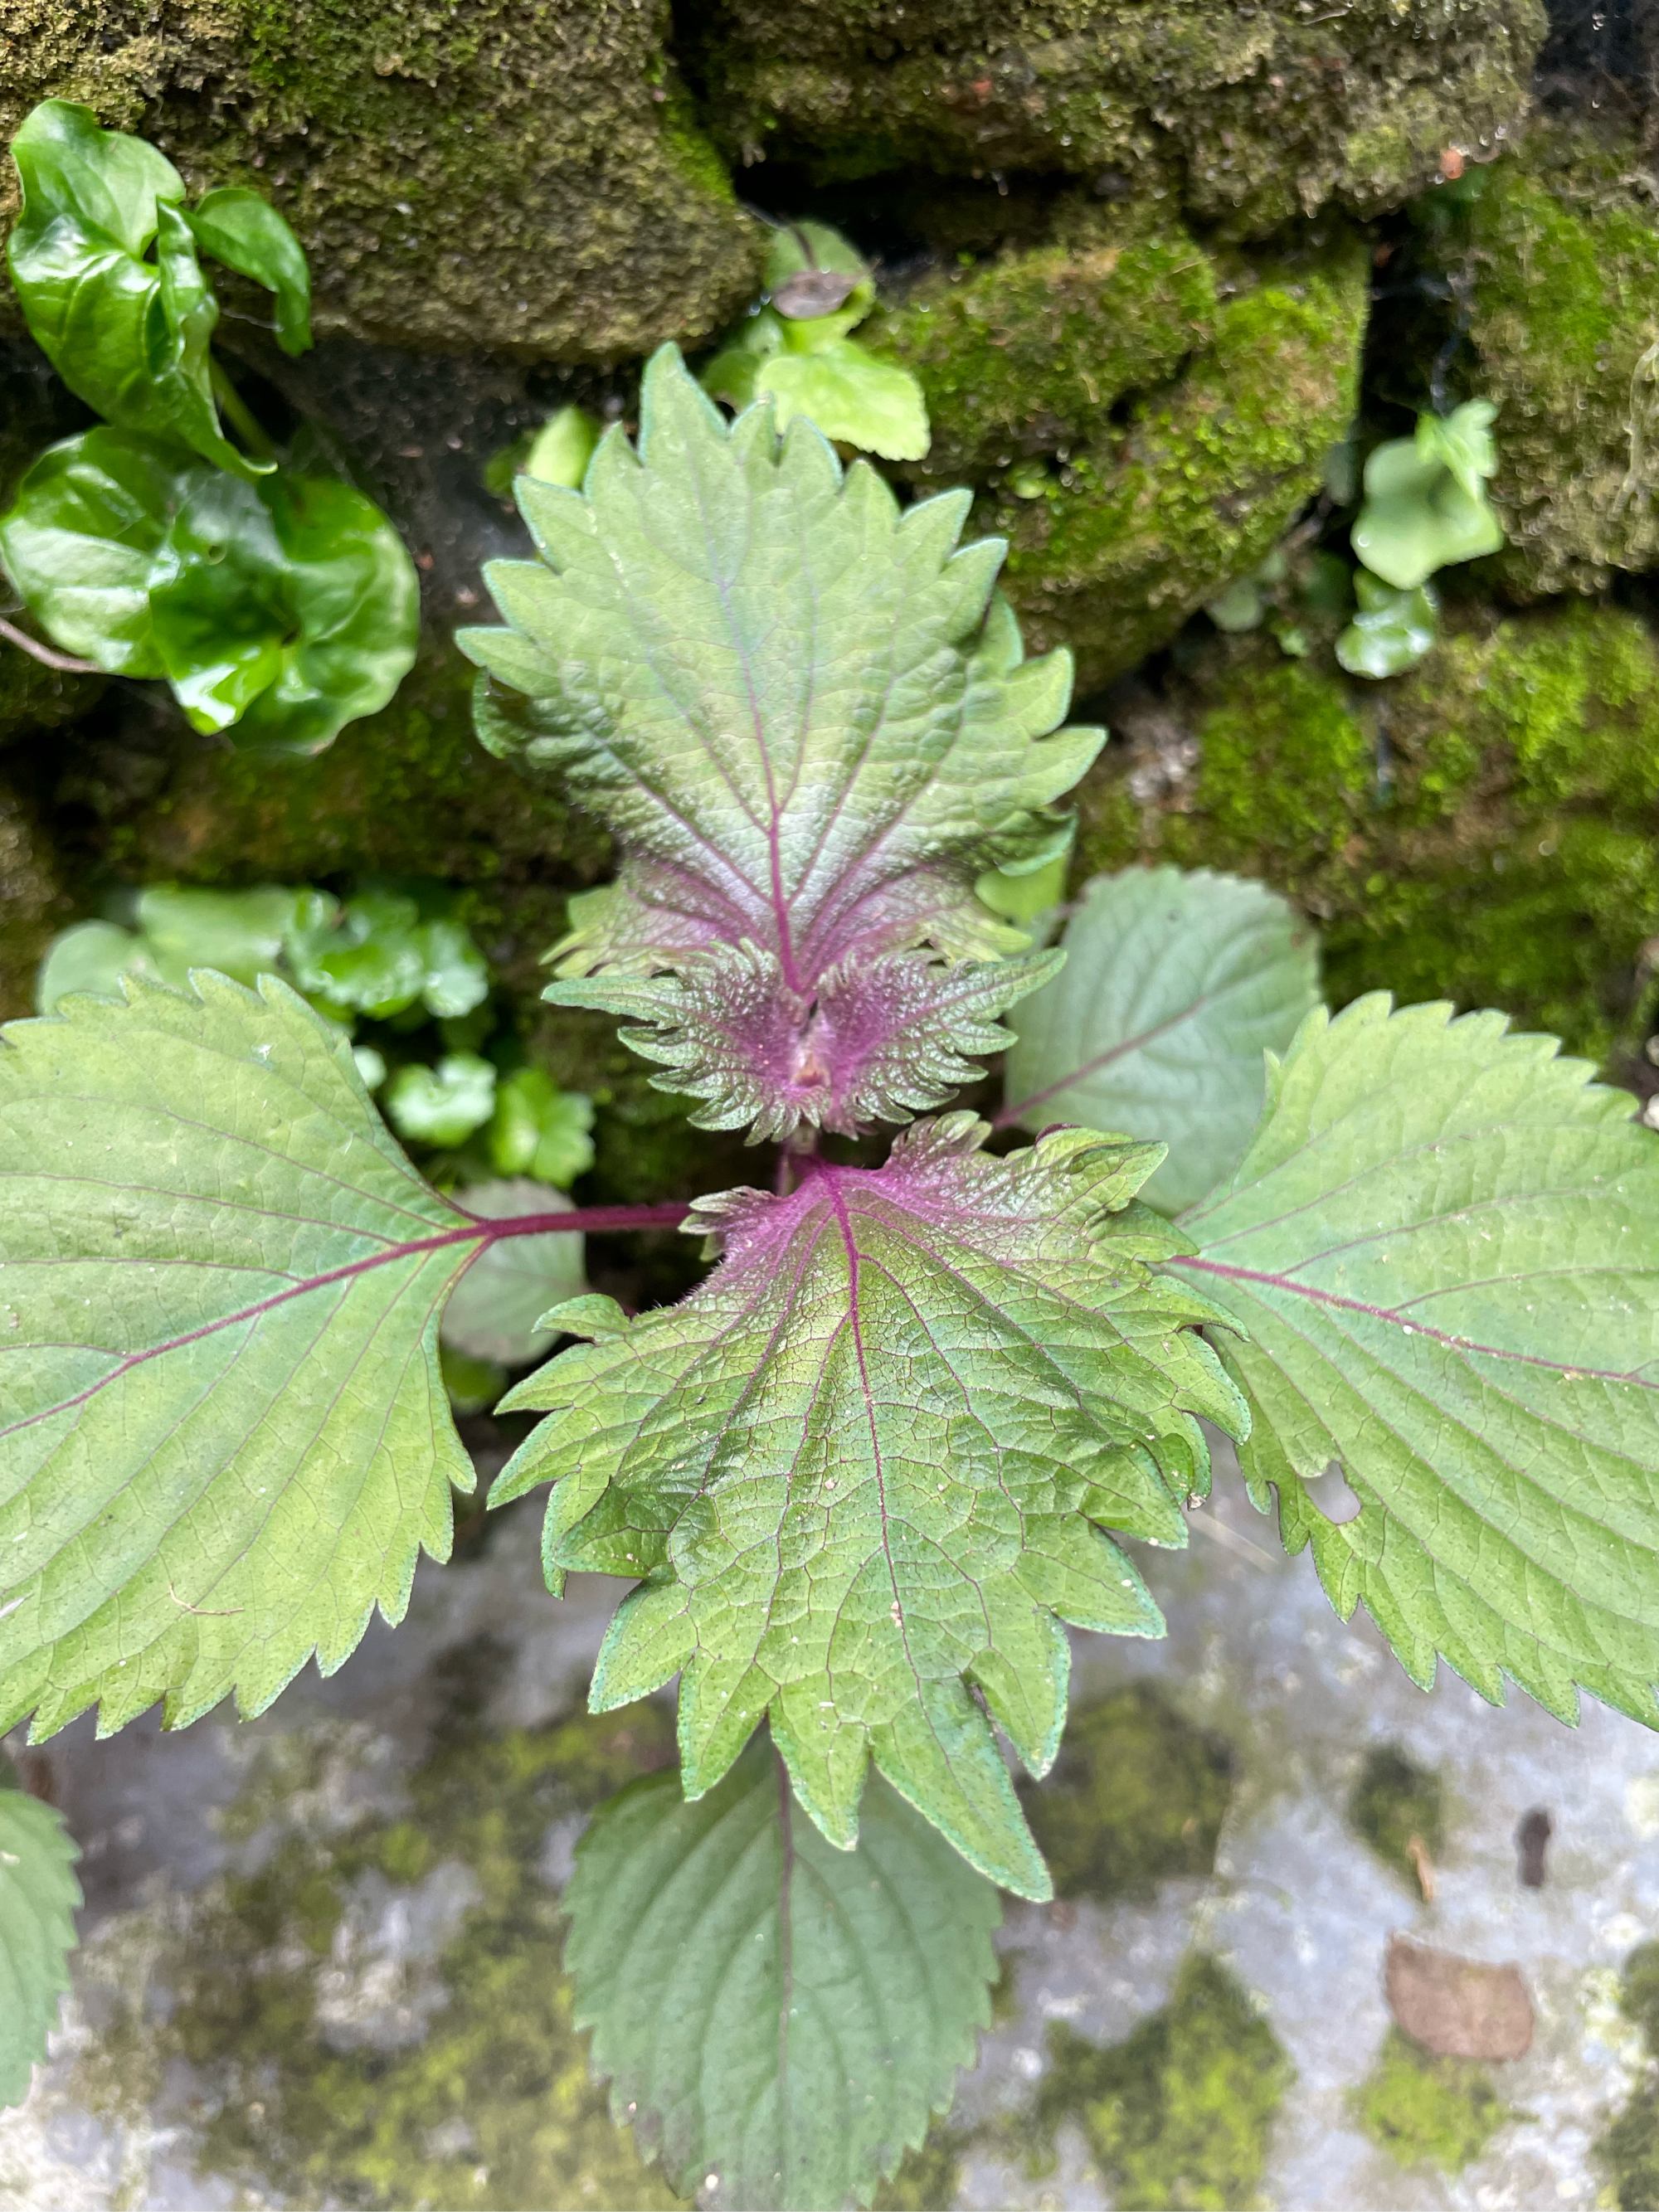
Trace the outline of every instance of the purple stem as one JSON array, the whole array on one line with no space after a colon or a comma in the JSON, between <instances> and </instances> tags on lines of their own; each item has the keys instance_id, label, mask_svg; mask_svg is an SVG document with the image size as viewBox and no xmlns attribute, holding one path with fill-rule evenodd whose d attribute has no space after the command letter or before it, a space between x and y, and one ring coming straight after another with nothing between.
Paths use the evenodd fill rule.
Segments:
<instances>
[{"instance_id":1,"label":"purple stem","mask_svg":"<svg viewBox=\"0 0 1659 2212\"><path fill-rule=\"evenodd\" d=\"M638 1231L658 1227L677 1227L692 1209L686 1202L669 1201L652 1205L581 1207L512 1217L486 1217L471 1214L452 1198L448 1201L485 1231L485 1243L522 1235L565 1232L578 1233ZM471 1229L452 1232L434 1241L440 1243L465 1242L477 1233Z\"/></svg>"}]
</instances>

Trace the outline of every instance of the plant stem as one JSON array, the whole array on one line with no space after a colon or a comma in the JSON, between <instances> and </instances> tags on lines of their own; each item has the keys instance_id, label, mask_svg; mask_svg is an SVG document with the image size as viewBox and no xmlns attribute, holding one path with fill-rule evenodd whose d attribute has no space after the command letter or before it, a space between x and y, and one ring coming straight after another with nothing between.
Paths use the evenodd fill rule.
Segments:
<instances>
[{"instance_id":1,"label":"plant stem","mask_svg":"<svg viewBox=\"0 0 1659 2212\"><path fill-rule=\"evenodd\" d=\"M101 672L96 664L61 653L35 639L5 619L0 617L0 636L48 668L62 672L94 674Z\"/></svg>"},{"instance_id":2,"label":"plant stem","mask_svg":"<svg viewBox=\"0 0 1659 2212\"><path fill-rule=\"evenodd\" d=\"M256 459L274 461L277 457L275 445L246 406L227 373L216 360L211 365L211 383L216 396L225 417L239 433Z\"/></svg>"},{"instance_id":3,"label":"plant stem","mask_svg":"<svg viewBox=\"0 0 1659 2212\"><path fill-rule=\"evenodd\" d=\"M678 1227L691 1210L685 1201L670 1201L653 1205L580 1207L515 1217L471 1217L487 1234L486 1242L532 1234L562 1233L596 1233Z\"/></svg>"}]
</instances>

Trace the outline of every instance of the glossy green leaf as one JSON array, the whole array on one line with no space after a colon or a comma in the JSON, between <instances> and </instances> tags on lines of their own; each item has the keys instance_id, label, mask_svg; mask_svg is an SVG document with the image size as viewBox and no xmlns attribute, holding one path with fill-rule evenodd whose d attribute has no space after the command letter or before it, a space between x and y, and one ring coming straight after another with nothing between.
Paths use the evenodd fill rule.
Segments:
<instances>
[{"instance_id":1,"label":"glossy green leaf","mask_svg":"<svg viewBox=\"0 0 1659 2212\"><path fill-rule=\"evenodd\" d=\"M921 385L910 371L879 359L848 337L811 352L781 351L763 362L755 380L756 398L774 399L780 430L799 416L809 419L825 436L890 459L920 459L927 454L932 438Z\"/></svg>"},{"instance_id":2,"label":"glossy green leaf","mask_svg":"<svg viewBox=\"0 0 1659 2212\"><path fill-rule=\"evenodd\" d=\"M165 672L193 726L205 732L238 725L239 741L297 756L319 752L349 722L385 706L414 662L418 636L418 579L402 541L378 508L342 482L283 475L255 486L217 472L202 471L172 523L149 581L154 641Z\"/></svg>"},{"instance_id":3,"label":"glossy green leaf","mask_svg":"<svg viewBox=\"0 0 1659 2212\"><path fill-rule=\"evenodd\" d=\"M0 1052L0 1148L7 1184L0 1246L0 1725L33 1711L41 1735L97 1703L107 1731L162 1698L175 1724L199 1716L234 1689L244 1712L263 1711L312 1654L330 1672L355 1649L375 1607L394 1622L406 1607L417 1551L448 1553L451 1485L468 1490L474 1478L452 1426L438 1370L438 1314L483 1232L422 1184L377 1118L342 1037L275 978L255 991L200 973L198 997L128 980L129 1005L70 999L55 1018L11 1024Z\"/></svg>"},{"instance_id":4,"label":"glossy green leaf","mask_svg":"<svg viewBox=\"0 0 1659 2212\"><path fill-rule=\"evenodd\" d=\"M1490 428L1495 411L1489 402L1471 401L1447 418L1421 417L1413 438L1387 441L1373 450L1364 468L1364 501L1350 535L1353 550L1368 568L1402 592L1424 583L1440 568L1497 551L1504 543L1504 532L1486 496L1486 480L1496 471L1497 458Z\"/></svg>"},{"instance_id":5,"label":"glossy green leaf","mask_svg":"<svg viewBox=\"0 0 1659 2212\"><path fill-rule=\"evenodd\" d=\"M1001 1160L978 1150L986 1126L961 1113L907 1131L880 1172L813 1165L787 1197L740 1190L701 1202L686 1225L722 1248L722 1265L680 1305L625 1320L609 1299L585 1298L549 1318L595 1342L554 1358L505 1403L550 1413L491 1489L492 1505L552 1479L544 1554L552 1585L577 1567L645 1578L617 1613L594 1674L595 1711L648 1693L678 1672L684 1786L698 1798L719 1780L766 1714L801 1802L832 1843L852 1844L868 1759L981 1870L1026 1896L1049 1891L973 1683L1031 1771L1052 1761L1065 1716L1068 1655L1061 1620L1109 1633L1158 1634L1162 1621L1134 1569L1103 1527L1175 1546L1186 1540L1181 1501L1208 1480L1199 1413L1236 1430L1243 1409L1191 1324L1212 1314L1149 1272L1181 1240L1132 1198L1160 1152L1066 1130Z\"/></svg>"},{"instance_id":6,"label":"glossy green leaf","mask_svg":"<svg viewBox=\"0 0 1659 2212\"><path fill-rule=\"evenodd\" d=\"M311 346L309 270L302 247L285 218L259 194L242 188L228 187L209 191L185 217L198 248L223 265L254 280L275 295L276 336L283 350L294 356Z\"/></svg>"},{"instance_id":7,"label":"glossy green leaf","mask_svg":"<svg viewBox=\"0 0 1659 2212\"><path fill-rule=\"evenodd\" d=\"M288 475L249 484L128 430L94 429L49 449L24 477L13 507L0 520L0 558L28 606L58 645L116 674L167 677L194 726L206 732L237 724L242 741L300 755L321 750L347 723L384 706L413 663L418 639L418 579L401 540L380 511L344 483Z\"/></svg>"},{"instance_id":8,"label":"glossy green leaf","mask_svg":"<svg viewBox=\"0 0 1659 2212\"><path fill-rule=\"evenodd\" d=\"M1018 950L1027 940L989 915L972 890L983 870L1051 857L1065 826L1051 808L1098 750L1098 731L1057 730L1070 695L1066 657L1025 662L1012 613L991 594L1000 546L956 547L966 494L899 506L866 465L842 471L820 434L799 422L778 440L769 408L754 408L729 428L666 348L646 372L640 457L615 429L595 453L582 496L523 482L520 495L543 562L492 564L489 580L513 627L461 632L463 647L489 672L477 706L483 741L534 773L556 775L618 835L627 852L618 884L575 902L557 998L626 980L638 1027L681 1028L683 983L712 947L755 946L759 1005L741 1080L757 1087L773 1127L857 1118L836 1099L811 1032L826 992L867 1060L890 1039L894 973L874 962L909 957L900 996L908 1034L926 1042L922 984L946 997L958 987L953 964Z\"/></svg>"},{"instance_id":9,"label":"glossy green leaf","mask_svg":"<svg viewBox=\"0 0 1659 2212\"><path fill-rule=\"evenodd\" d=\"M60 1996L70 1987L67 1960L77 1941L74 1917L83 1899L73 1869L81 1854L56 1809L16 1787L9 1763L0 1760L0 2106L17 2106L28 2093L33 2064L46 2056L48 2033L58 2022Z\"/></svg>"},{"instance_id":10,"label":"glossy green leaf","mask_svg":"<svg viewBox=\"0 0 1659 2212\"><path fill-rule=\"evenodd\" d=\"M584 1237L568 1231L507 1238L482 1251L456 1286L442 1318L441 1340L459 1352L505 1367L520 1366L547 1353L556 1332L538 1327L548 1310L584 1294ZM466 1212L490 1218L544 1215L568 1210L571 1203L562 1194L535 1181L513 1179L462 1186L453 1193L454 1203Z\"/></svg>"},{"instance_id":11,"label":"glossy green leaf","mask_svg":"<svg viewBox=\"0 0 1659 2212\"><path fill-rule=\"evenodd\" d=\"M563 1902L572 1923L565 1960L575 1984L575 2025L592 2028L594 2070L611 2080L612 2112L681 2192L757 2212L868 2203L873 2189L924 2136L931 2114L948 2108L957 2069L973 2062L977 2031L989 2026L998 1896L878 1779L869 1789L858 1850L836 1852L794 1814L766 1746L757 1743L715 1790L688 1805L672 1775L643 1777L602 1807L580 1843Z\"/></svg>"},{"instance_id":12,"label":"glossy green leaf","mask_svg":"<svg viewBox=\"0 0 1659 2212\"><path fill-rule=\"evenodd\" d=\"M1424 659L1437 636L1438 601L1431 586L1425 584L1398 590L1360 568L1352 580L1359 610L1335 641L1335 655L1340 665L1350 673L1379 680L1405 672Z\"/></svg>"},{"instance_id":13,"label":"glossy green leaf","mask_svg":"<svg viewBox=\"0 0 1659 2212\"><path fill-rule=\"evenodd\" d=\"M1361 999L1333 1020L1316 1012L1272 1079L1266 1117L1235 1176L1180 1224L1200 1250L1169 1264L1171 1276L1203 1287L1249 1335L1218 1339L1256 1411L1243 1462L1259 1504L1274 1486L1290 1548L1312 1547L1323 1585L1344 1618L1363 1601L1417 1682L1431 1682L1438 1652L1486 1698L1501 1702L1507 1674L1563 1720L1576 1717L1576 1686L1653 1725L1659 1716L1659 1137L1634 1121L1630 1095L1595 1085L1587 1063L1560 1058L1553 1038L1507 1035L1504 1017L1425 1005L1393 1013L1382 994ZM1338 1522L1321 1510L1322 1482L1334 1462L1362 1504L1358 1517Z\"/></svg>"},{"instance_id":14,"label":"glossy green leaf","mask_svg":"<svg viewBox=\"0 0 1659 2212\"><path fill-rule=\"evenodd\" d=\"M150 623L149 584L171 519L189 492L198 465L131 432L97 428L48 448L24 474L12 507L0 519L0 562L32 613L58 647L113 674L150 678L165 673Z\"/></svg>"},{"instance_id":15,"label":"glossy green leaf","mask_svg":"<svg viewBox=\"0 0 1659 2212\"><path fill-rule=\"evenodd\" d=\"M383 1103L393 1127L405 1139L442 1146L457 1146L490 1120L495 1107L495 1070L489 1062L473 1054L448 1054L434 1067L412 1063L397 1070L386 1088Z\"/></svg>"},{"instance_id":16,"label":"glossy green leaf","mask_svg":"<svg viewBox=\"0 0 1659 2212\"><path fill-rule=\"evenodd\" d=\"M1007 1116L1034 1130L1066 1121L1164 1143L1170 1148L1141 1194L1170 1212L1197 1200L1236 1165L1261 1110L1265 1052L1285 1050L1318 996L1318 956L1314 933L1283 899L1253 881L1165 866L1095 879L1065 932L1066 967L1025 1006L1015 1021L1020 1038L1006 1061Z\"/></svg>"},{"instance_id":17,"label":"glossy green leaf","mask_svg":"<svg viewBox=\"0 0 1659 2212\"><path fill-rule=\"evenodd\" d=\"M13 280L31 331L66 385L111 422L189 449L217 467L249 478L270 471L271 462L248 459L222 434L208 348L219 309L197 260L195 240L181 208L183 185L169 161L142 141L100 129L90 107L51 99L37 105L20 127L10 147L21 185L23 203L6 248Z\"/></svg>"},{"instance_id":18,"label":"glossy green leaf","mask_svg":"<svg viewBox=\"0 0 1659 2212\"><path fill-rule=\"evenodd\" d=\"M334 901L306 909L286 945L295 979L301 989L345 1018L356 1013L383 1019L402 1012L419 1001L428 1013L441 1018L463 1016L483 1004L490 991L488 966L464 927L444 914L422 919L418 900L400 891L368 886L340 908Z\"/></svg>"},{"instance_id":19,"label":"glossy green leaf","mask_svg":"<svg viewBox=\"0 0 1659 2212\"><path fill-rule=\"evenodd\" d=\"M489 1139L491 1158L499 1172L507 1176L528 1176L540 1183L567 1188L592 1166L594 1155L591 1134L594 1117L592 1100L586 1094L562 1091L540 1069L522 1066L499 1085Z\"/></svg>"}]
</instances>

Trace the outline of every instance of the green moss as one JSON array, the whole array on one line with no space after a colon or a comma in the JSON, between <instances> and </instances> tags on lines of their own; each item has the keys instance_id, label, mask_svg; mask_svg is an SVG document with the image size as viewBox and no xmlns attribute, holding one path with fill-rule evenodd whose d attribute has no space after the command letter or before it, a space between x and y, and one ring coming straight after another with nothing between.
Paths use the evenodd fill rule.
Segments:
<instances>
[{"instance_id":1,"label":"green moss","mask_svg":"<svg viewBox=\"0 0 1659 2212\"><path fill-rule=\"evenodd\" d=\"M1645 568L1659 559L1659 378L1651 349L1659 329L1659 228L1641 180L1638 149L1603 137L1604 125L1583 122L1529 131L1522 156L1508 156L1486 174L1483 189L1447 205L1435 194L1420 210L1428 240L1469 303L1470 359L1460 369L1469 389L1497 400L1500 470L1492 491L1512 541L1499 571L1529 592L1600 588L1613 568Z\"/></svg>"},{"instance_id":2,"label":"green moss","mask_svg":"<svg viewBox=\"0 0 1659 2212\"><path fill-rule=\"evenodd\" d=\"M1273 2122L1295 2072L1280 2043L1235 1978L1212 1958L1194 1953L1183 1962L1168 2006L1143 2021L1125 2041L1103 2050L1058 2022L1048 2029L1049 2068L1039 2088L1035 2118L1036 2141L1050 2145L1062 2120L1076 2119L1118 2203L1150 2212L1164 2208L1233 2208L1257 2204Z\"/></svg>"},{"instance_id":3,"label":"green moss","mask_svg":"<svg viewBox=\"0 0 1659 2212\"><path fill-rule=\"evenodd\" d=\"M1152 1688L1137 1684L1073 1712L1055 1766L1041 1784L1021 1784L1024 1807L1060 1896L1146 1894L1160 1878L1210 1873L1232 1784L1233 1760L1224 1741L1184 1721Z\"/></svg>"},{"instance_id":4,"label":"green moss","mask_svg":"<svg viewBox=\"0 0 1659 2212\"><path fill-rule=\"evenodd\" d=\"M677 2200L611 2121L605 2094L591 2083L563 1974L556 1898L537 1869L550 1821L583 1810L634 1775L672 1760L672 1718L653 1704L541 1729L487 1735L464 1698L445 1724L435 1754L413 1778L405 1816L370 1820L331 1839L293 1822L255 1870L227 1879L176 1929L159 1968L174 1995L170 2016L129 2018L130 2071L147 2079L145 2055L188 2058L207 2086L198 2170L241 2187L276 2188L286 2203L362 2207L632 2208L672 2207ZM422 2037L392 2049L330 2044L319 2027L318 2001L349 1960L347 1899L364 1881L390 1883L394 1896L448 1865L469 1869L478 1900L435 1965L447 1998L427 2016ZM254 1778L226 1825L232 1835L258 1833L318 1782L303 1753ZM108 2093L106 2064L79 2086Z\"/></svg>"},{"instance_id":5,"label":"green moss","mask_svg":"<svg viewBox=\"0 0 1659 2212\"><path fill-rule=\"evenodd\" d=\"M1147 209L1109 210L1085 202L1066 202L1050 243L1011 252L981 266L938 272L912 288L901 307L878 313L860 331L861 341L909 366L923 385L933 435L920 476L942 482L982 477L1019 455L1048 452L1100 437L1122 394L1171 377L1185 356L1212 337L1216 301L1213 265L1183 228Z\"/></svg>"},{"instance_id":6,"label":"green moss","mask_svg":"<svg viewBox=\"0 0 1659 2212\"><path fill-rule=\"evenodd\" d=\"M76 0L47 0L15 48L0 117L6 137L33 100L52 93L90 100L106 123L144 131L198 184L246 183L266 189L292 219L312 258L322 325L393 343L595 362L641 354L665 337L711 335L754 290L761 228L736 205L722 163L698 130L668 58L668 0L547 0L533 10L454 7L447 0L199 0L158 21L145 0L112 0L90 12Z\"/></svg>"},{"instance_id":7,"label":"green moss","mask_svg":"<svg viewBox=\"0 0 1659 2212\"><path fill-rule=\"evenodd\" d=\"M1620 1978L1620 2008L1642 2034L1649 2062L1646 2075L1596 2142L1594 2151L1609 2181L1605 2199L1626 2212L1643 2212L1659 2201L1659 1942L1640 1945L1626 1958Z\"/></svg>"},{"instance_id":8,"label":"green moss","mask_svg":"<svg viewBox=\"0 0 1659 2212\"><path fill-rule=\"evenodd\" d=\"M95 706L107 686L102 676L68 674L48 668L31 656L8 644L0 643L0 745L58 729L81 718Z\"/></svg>"},{"instance_id":9,"label":"green moss","mask_svg":"<svg viewBox=\"0 0 1659 2212\"><path fill-rule=\"evenodd\" d=\"M1262 558L1318 484L1326 451L1346 431L1353 410L1366 294L1366 257L1361 241L1345 230L1226 301L1216 314L1214 343L1197 354L1179 381L1139 403L1127 431L1072 455L1034 498L996 495L981 501L975 521L1011 540L1005 584L1035 650L1064 643L1076 654L1079 685L1085 690L1122 672L1171 636L1200 604Z\"/></svg>"},{"instance_id":10,"label":"green moss","mask_svg":"<svg viewBox=\"0 0 1659 2212\"><path fill-rule=\"evenodd\" d=\"M1369 1753L1348 1802L1348 1816L1353 1826L1381 1859L1415 1888L1421 1879L1411 1845L1418 1843L1433 1861L1440 1857L1444 1838L1443 1788L1438 1775L1419 1767L1396 1746L1381 1746Z\"/></svg>"},{"instance_id":11,"label":"green moss","mask_svg":"<svg viewBox=\"0 0 1659 2212\"><path fill-rule=\"evenodd\" d=\"M878 2186L872 2202L872 2212L951 2212L957 2200L962 2155L968 2139L943 2123L936 2123L921 2149L907 2152L896 2175Z\"/></svg>"},{"instance_id":12,"label":"green moss","mask_svg":"<svg viewBox=\"0 0 1659 2212\"><path fill-rule=\"evenodd\" d=\"M1511 2117L1493 2085L1489 2068L1477 2061L1437 2057L1421 2048L1396 2028L1390 2028L1371 2073L1352 2100L1355 2117L1365 2133L1402 2168L1427 2163L1454 2175L1480 2154L1494 2133Z\"/></svg>"},{"instance_id":13,"label":"green moss","mask_svg":"<svg viewBox=\"0 0 1659 2212\"><path fill-rule=\"evenodd\" d=\"M1289 662L1261 635L1217 641L1189 664L1176 703L1200 749L1199 763L1141 802L1131 782L1146 766L1131 748L1111 748L1084 790L1083 865L1114 867L1143 856L1255 874L1293 895L1322 926L1328 992L1338 1005L1368 989L1391 988L1403 1002L1447 996L1462 1006L1495 1006L1600 1059L1634 1048L1644 1033L1653 988L1644 948L1659 930L1659 650L1640 619L1618 610L1571 603L1532 614L1480 622L1445 639L1413 675L1362 690L1323 661Z\"/></svg>"},{"instance_id":14,"label":"green moss","mask_svg":"<svg viewBox=\"0 0 1659 2212\"><path fill-rule=\"evenodd\" d=\"M1335 196L1367 215L1399 200L1431 178L1448 143L1478 145L1523 113L1531 65L1547 27L1540 0L1438 0L1435 6L1354 0L1336 17L1279 0L1249 8L1166 10L1133 0L823 0L791 17L789 38L780 40L772 0L720 0L697 11L700 60L719 134L733 158L805 157L823 177L863 176L908 162L975 175L992 171L1133 172L1154 152L1174 152L1194 210L1243 234L1260 234Z\"/></svg>"}]
</instances>

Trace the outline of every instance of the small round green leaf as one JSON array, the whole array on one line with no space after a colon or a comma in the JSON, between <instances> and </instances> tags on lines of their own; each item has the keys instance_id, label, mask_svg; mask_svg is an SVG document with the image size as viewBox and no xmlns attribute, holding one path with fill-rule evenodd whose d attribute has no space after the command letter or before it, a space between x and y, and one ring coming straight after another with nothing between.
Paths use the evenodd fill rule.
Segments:
<instances>
[{"instance_id":1,"label":"small round green leaf","mask_svg":"<svg viewBox=\"0 0 1659 2212\"><path fill-rule=\"evenodd\" d=\"M780 429L799 415L808 417L827 436L890 459L920 459L927 454L931 437L921 386L910 371L881 361L852 339L842 339L811 352L781 352L764 361L755 380L756 397L773 397Z\"/></svg>"},{"instance_id":2,"label":"small round green leaf","mask_svg":"<svg viewBox=\"0 0 1659 2212\"><path fill-rule=\"evenodd\" d=\"M72 1869L81 1855L57 1810L17 1788L0 1785L0 2106L15 2106L27 2094L33 2064L46 2056L47 2034L58 2018L58 1998L70 1986L66 1961L76 1942L74 1915L83 1899Z\"/></svg>"},{"instance_id":3,"label":"small round green leaf","mask_svg":"<svg viewBox=\"0 0 1659 2212\"><path fill-rule=\"evenodd\" d=\"M1346 672L1379 680L1405 672L1419 664L1434 644L1437 633L1438 600L1431 587L1425 583L1398 590L1361 568L1353 579L1359 610L1335 641L1336 659Z\"/></svg>"},{"instance_id":4,"label":"small round green leaf","mask_svg":"<svg viewBox=\"0 0 1659 2212\"><path fill-rule=\"evenodd\" d=\"M113 674L156 678L165 673L152 629L149 588L155 556L200 465L132 432L100 427L49 447L24 474L12 507L0 520L0 561L31 611L60 647Z\"/></svg>"},{"instance_id":5,"label":"small round green leaf","mask_svg":"<svg viewBox=\"0 0 1659 2212\"><path fill-rule=\"evenodd\" d=\"M1172 1212L1199 1199L1237 1164L1262 1108L1265 1052L1285 1050L1319 993L1316 937L1285 900L1253 881L1165 866L1095 879L1062 939L1067 959L1058 977L1025 1003L1014 1020L1020 1036L1006 1065L1010 1118L1033 1130L1066 1121L1165 1144L1170 1150L1145 1187L1150 1201Z\"/></svg>"},{"instance_id":6,"label":"small round green leaf","mask_svg":"<svg viewBox=\"0 0 1659 2212\"><path fill-rule=\"evenodd\" d=\"M159 553L149 595L155 644L165 672L194 726L207 732L238 724L242 742L298 756L319 752L349 723L386 705L414 661L418 635L418 581L408 553L384 514L354 489L334 480L280 476L251 485L220 473L195 478Z\"/></svg>"},{"instance_id":7,"label":"small round green leaf","mask_svg":"<svg viewBox=\"0 0 1659 2212\"><path fill-rule=\"evenodd\" d=\"M562 1091L540 1069L522 1066L499 1085L489 1140L493 1163L504 1176L530 1176L538 1182L567 1188L593 1164L593 1147L590 1133L594 1119L592 1100L584 1094Z\"/></svg>"},{"instance_id":8,"label":"small round green leaf","mask_svg":"<svg viewBox=\"0 0 1659 2212\"><path fill-rule=\"evenodd\" d=\"M444 1146L457 1146L491 1118L495 1103L495 1070L489 1062L471 1053L447 1054L434 1067L411 1064L398 1069L386 1087L384 1103L393 1127L408 1140Z\"/></svg>"},{"instance_id":9,"label":"small round green leaf","mask_svg":"<svg viewBox=\"0 0 1659 2212\"><path fill-rule=\"evenodd\" d=\"M978 2031L988 2026L999 1897L878 1778L867 1788L857 1850L836 1851L794 1812L769 1750L757 1743L717 1789L689 1805L671 1773L642 1778L601 1808L580 1844L563 1905L572 1921L565 1962L574 1980L576 2026L592 2028L593 2069L611 2080L612 2113L689 2199L717 2176L714 2201L757 2212L864 2203L950 2102L957 2068L973 2063Z\"/></svg>"}]
</instances>

